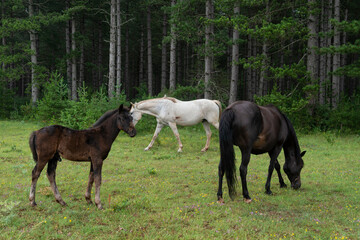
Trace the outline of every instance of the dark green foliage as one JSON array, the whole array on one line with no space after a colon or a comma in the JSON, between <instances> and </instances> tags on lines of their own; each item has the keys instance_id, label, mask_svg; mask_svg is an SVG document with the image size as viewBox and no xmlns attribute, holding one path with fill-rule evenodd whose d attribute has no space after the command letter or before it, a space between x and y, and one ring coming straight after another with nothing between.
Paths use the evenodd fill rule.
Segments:
<instances>
[{"instance_id":1,"label":"dark green foliage","mask_svg":"<svg viewBox=\"0 0 360 240\"><path fill-rule=\"evenodd\" d=\"M14 92L7 88L7 84L1 81L0 82L0 118L5 119L9 118L10 114L10 113L13 109L14 104Z\"/></svg>"},{"instance_id":2,"label":"dark green foliage","mask_svg":"<svg viewBox=\"0 0 360 240\"><path fill-rule=\"evenodd\" d=\"M51 123L58 122L61 116L61 112L68 107L72 103L68 99L68 89L66 84L62 76L58 72L54 72L50 77L49 81L44 84L44 90L43 88L44 95L42 99L38 103L36 114L36 119L45 121Z\"/></svg>"}]
</instances>

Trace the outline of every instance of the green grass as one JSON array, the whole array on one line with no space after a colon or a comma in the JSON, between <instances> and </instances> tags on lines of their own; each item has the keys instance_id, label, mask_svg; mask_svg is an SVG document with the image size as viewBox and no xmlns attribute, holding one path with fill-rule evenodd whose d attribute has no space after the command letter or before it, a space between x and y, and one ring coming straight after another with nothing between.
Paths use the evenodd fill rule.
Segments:
<instances>
[{"instance_id":1,"label":"green grass","mask_svg":"<svg viewBox=\"0 0 360 240\"><path fill-rule=\"evenodd\" d=\"M244 203L241 197L234 201L230 201L225 184L224 189L225 204L221 205L216 202L216 196L218 179L217 170L219 159L218 135L215 129L209 151L205 153L200 152L206 141L205 134L201 125L179 129L184 146L183 153L177 153L177 143L172 133L168 128L164 128L154 146L149 152L143 151L151 139L155 125L147 126L146 120L137 125L138 135L133 139L121 132L103 166L101 197L105 209L101 211L93 205L88 205L84 198L90 163L77 163L64 160L57 165L57 184L64 200L69 206L63 207L56 203L44 170L38 182L36 198L38 206L34 208L30 206L28 199L32 170L34 165L28 144L28 138L31 132L41 127L38 123L0 121L0 239L360 239L360 208L359 204L360 170L360 137L355 135L342 137L326 134L303 135L298 134L301 149L307 151L304 158L305 166L302 172L302 189L295 191L289 188L280 190L277 176L273 174L272 185L273 196L266 196L264 188L269 160L267 155L252 156L248 171L248 186L253 202L249 204ZM282 166L284 158L281 153L279 161ZM240 151L236 149L237 158L240 159ZM290 185L286 177L286 184ZM239 185L238 192L242 192Z\"/></svg>"}]
</instances>

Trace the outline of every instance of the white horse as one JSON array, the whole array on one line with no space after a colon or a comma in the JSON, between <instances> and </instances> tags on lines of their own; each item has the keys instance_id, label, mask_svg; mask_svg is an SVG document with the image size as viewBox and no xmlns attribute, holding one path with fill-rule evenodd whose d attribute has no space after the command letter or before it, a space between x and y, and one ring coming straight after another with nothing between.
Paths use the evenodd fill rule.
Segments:
<instances>
[{"instance_id":1,"label":"white horse","mask_svg":"<svg viewBox=\"0 0 360 240\"><path fill-rule=\"evenodd\" d=\"M143 150L147 151L152 147L155 140L163 127L167 125L171 128L179 144L178 152L182 152L183 145L182 145L176 125L187 126L192 126L202 121L206 133L207 139L205 147L200 151L204 152L208 150L211 136L210 123L217 129L219 128L219 120L221 112L221 103L217 100L200 99L191 101L183 101L173 98L164 96L163 98L159 98L146 100L133 104L130 113L133 118L133 124L136 125L141 118L143 113L156 117L157 121L157 125L152 139L148 146Z\"/></svg>"}]
</instances>

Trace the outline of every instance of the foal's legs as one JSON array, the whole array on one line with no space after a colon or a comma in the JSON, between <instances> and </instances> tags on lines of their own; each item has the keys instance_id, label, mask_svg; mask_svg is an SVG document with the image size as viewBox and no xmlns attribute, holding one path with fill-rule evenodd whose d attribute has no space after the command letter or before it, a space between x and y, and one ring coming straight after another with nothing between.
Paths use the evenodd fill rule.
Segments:
<instances>
[{"instance_id":1,"label":"foal's legs","mask_svg":"<svg viewBox=\"0 0 360 240\"><path fill-rule=\"evenodd\" d=\"M51 187L54 195L57 202L64 206L66 205L66 204L61 197L61 196L58 190L55 179L56 175L56 171L57 163L59 159L59 155L56 153L54 157L48 162L47 175Z\"/></svg>"},{"instance_id":2,"label":"foal's legs","mask_svg":"<svg viewBox=\"0 0 360 240\"><path fill-rule=\"evenodd\" d=\"M103 209L102 204L101 206L100 194L101 180L101 176L103 160L100 158L93 159L92 157L92 163L94 172L95 190L95 203L98 208L99 209Z\"/></svg>"},{"instance_id":3,"label":"foal's legs","mask_svg":"<svg viewBox=\"0 0 360 240\"><path fill-rule=\"evenodd\" d=\"M271 178L275 165L276 167L276 162L279 166L277 159L278 155L280 154L281 148L282 147L276 147L268 153L271 159L270 162L268 170L268 175L267 180L265 186L266 194L267 194L271 195L272 193L270 189L270 186ZM282 177L280 180L280 184L281 182ZM279 175L279 170L278 173ZM281 176L280 174L279 176Z\"/></svg>"},{"instance_id":4,"label":"foal's legs","mask_svg":"<svg viewBox=\"0 0 360 240\"><path fill-rule=\"evenodd\" d=\"M203 126L206 132L207 139L205 147L200 151L204 152L207 151L209 147L210 143L210 139L212 134L211 131L209 121L208 123L205 119L203 122Z\"/></svg>"},{"instance_id":5,"label":"foal's legs","mask_svg":"<svg viewBox=\"0 0 360 240\"><path fill-rule=\"evenodd\" d=\"M43 161L42 158L39 158L32 172L32 180L29 197L30 203L32 206L36 206L37 205L35 201L36 185L39 177L41 173L47 162L48 161Z\"/></svg>"},{"instance_id":6,"label":"foal's legs","mask_svg":"<svg viewBox=\"0 0 360 240\"><path fill-rule=\"evenodd\" d=\"M94 179L94 172L92 162L91 164L90 171L88 180L88 184L87 189L85 194L85 198L88 203L91 204L92 204L91 197L91 190L93 185Z\"/></svg>"},{"instance_id":7,"label":"foal's legs","mask_svg":"<svg viewBox=\"0 0 360 240\"><path fill-rule=\"evenodd\" d=\"M180 138L180 136L177 129L176 124L176 123L169 122L169 126L172 130L174 134L178 141L179 146L178 151L178 152L182 152L183 145L182 144Z\"/></svg>"},{"instance_id":8,"label":"foal's legs","mask_svg":"<svg viewBox=\"0 0 360 240\"><path fill-rule=\"evenodd\" d=\"M153 137L151 141L148 146L144 149L146 151L150 149L152 147L155 140L158 136L161 130L164 126L163 124L158 121L155 132L154 133Z\"/></svg>"}]
</instances>

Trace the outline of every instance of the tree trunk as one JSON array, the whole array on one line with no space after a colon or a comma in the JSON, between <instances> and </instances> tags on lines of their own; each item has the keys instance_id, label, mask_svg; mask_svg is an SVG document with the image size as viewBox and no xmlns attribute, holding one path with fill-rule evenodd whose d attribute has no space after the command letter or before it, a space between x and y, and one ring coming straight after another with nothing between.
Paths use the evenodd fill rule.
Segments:
<instances>
[{"instance_id":1,"label":"tree trunk","mask_svg":"<svg viewBox=\"0 0 360 240\"><path fill-rule=\"evenodd\" d=\"M116 15L117 19L116 24L117 46L117 51L116 70L116 95L119 96L120 96L121 90L121 49L121 9L120 0L117 0L117 4L116 2L117 8Z\"/></svg>"},{"instance_id":2,"label":"tree trunk","mask_svg":"<svg viewBox=\"0 0 360 240\"><path fill-rule=\"evenodd\" d=\"M310 15L309 13L308 23L309 37L307 43L307 51L308 49L307 58L307 70L310 74L310 77L311 85L314 85L317 81L318 76L317 72L318 68L318 64L316 50L315 50L318 46L318 42L316 34L317 32L317 19L314 12L315 8L316 0L308 0L309 9ZM315 100L316 100L315 96L311 96L310 103L310 105L314 106L315 104Z\"/></svg>"},{"instance_id":3,"label":"tree trunk","mask_svg":"<svg viewBox=\"0 0 360 240\"><path fill-rule=\"evenodd\" d=\"M127 96L130 96L131 88L130 86L131 82L129 76L129 26L126 26L125 31L125 63L124 76L125 88Z\"/></svg>"},{"instance_id":4,"label":"tree trunk","mask_svg":"<svg viewBox=\"0 0 360 240\"><path fill-rule=\"evenodd\" d=\"M250 101L253 99L252 92L252 71L251 67L248 67L246 71L246 87L247 91L246 92L247 94L246 99ZM248 39L247 46L247 58L250 58L252 55L252 39L250 35L249 34L247 41Z\"/></svg>"},{"instance_id":5,"label":"tree trunk","mask_svg":"<svg viewBox=\"0 0 360 240\"><path fill-rule=\"evenodd\" d=\"M172 23L171 26L171 33L170 52L170 64L169 89L170 91L174 91L176 87L176 35L175 30L176 26L175 23ZM176 3L176 0L171 0L171 6L173 9Z\"/></svg>"},{"instance_id":6,"label":"tree trunk","mask_svg":"<svg viewBox=\"0 0 360 240\"><path fill-rule=\"evenodd\" d=\"M102 25L103 24L99 23L98 28L98 59L97 63L98 75L98 86L100 87L103 83L103 66L102 68L103 60L103 36Z\"/></svg>"},{"instance_id":7,"label":"tree trunk","mask_svg":"<svg viewBox=\"0 0 360 240\"><path fill-rule=\"evenodd\" d=\"M112 98L115 91L115 84L116 64L115 62L116 58L116 0L111 0L110 13L110 34L109 55L109 69L108 90L108 94L109 98Z\"/></svg>"},{"instance_id":8,"label":"tree trunk","mask_svg":"<svg viewBox=\"0 0 360 240\"><path fill-rule=\"evenodd\" d=\"M210 44L211 42L211 37L213 33L212 30L212 23L207 23L205 27L205 81L205 85L204 98L209 99L211 98L210 81L211 83L212 73L212 56L213 56ZM213 4L212 0L207 0L206 3L206 18L211 21L213 16Z\"/></svg>"},{"instance_id":9,"label":"tree trunk","mask_svg":"<svg viewBox=\"0 0 360 240\"><path fill-rule=\"evenodd\" d=\"M4 17L5 19L5 0L2 0L1 5L1 19L0 19L1 21ZM3 36L1 40L3 48L4 47L6 47L6 38ZM6 69L6 64L7 63L3 62L1 67L4 73L5 73ZM0 25L1 27L2 25L2 24Z\"/></svg>"},{"instance_id":10,"label":"tree trunk","mask_svg":"<svg viewBox=\"0 0 360 240\"><path fill-rule=\"evenodd\" d=\"M84 61L85 63L84 46L84 40L81 40L80 45L80 54L79 73L79 82L80 84L84 84L85 78L85 68ZM84 25L84 16L82 16L81 23L81 27L80 31L82 36L84 36L85 35L84 30L85 26Z\"/></svg>"},{"instance_id":11,"label":"tree trunk","mask_svg":"<svg viewBox=\"0 0 360 240\"><path fill-rule=\"evenodd\" d=\"M147 8L147 40L148 66L148 92L149 96L152 96L153 92L153 78L152 59L152 46L151 27L151 9L150 4Z\"/></svg>"},{"instance_id":12,"label":"tree trunk","mask_svg":"<svg viewBox=\"0 0 360 240\"><path fill-rule=\"evenodd\" d=\"M239 73L239 67L238 63L239 55L239 46L238 42L239 38L239 32L234 25L233 32L232 55L231 68L231 74L230 91L229 104L230 104L236 101L237 97L237 89ZM235 16L239 15L240 11L240 8L239 3L236 3L234 7L234 14Z\"/></svg>"},{"instance_id":13,"label":"tree trunk","mask_svg":"<svg viewBox=\"0 0 360 240\"><path fill-rule=\"evenodd\" d=\"M71 41L73 57L72 58L72 100L77 100L77 66L75 53L76 47L75 35L76 31L76 24L74 16L71 21L72 28L71 31L71 37L72 37Z\"/></svg>"},{"instance_id":14,"label":"tree trunk","mask_svg":"<svg viewBox=\"0 0 360 240\"><path fill-rule=\"evenodd\" d=\"M332 107L336 109L339 101L340 90L339 87L340 77L339 75L333 75L332 84ZM340 0L335 0L334 3L334 18L336 21L340 21ZM337 27L338 26L334 26L334 41L333 45L335 48L340 46L340 33ZM333 56L333 72L335 72L340 66L340 54L335 52Z\"/></svg>"},{"instance_id":15,"label":"tree trunk","mask_svg":"<svg viewBox=\"0 0 360 240\"><path fill-rule=\"evenodd\" d=\"M72 72L71 57L70 59L71 53L71 21L69 20L67 21L66 22L66 26L65 30L66 36L66 65L67 69L66 74L67 72L68 93L68 99L71 99L72 95L71 92L72 76ZM69 7L69 0L67 0L66 3L66 11Z\"/></svg>"},{"instance_id":16,"label":"tree trunk","mask_svg":"<svg viewBox=\"0 0 360 240\"><path fill-rule=\"evenodd\" d=\"M144 82L144 29L145 28L141 27L141 31L140 46L139 69L139 85L142 85Z\"/></svg>"},{"instance_id":17,"label":"tree trunk","mask_svg":"<svg viewBox=\"0 0 360 240\"><path fill-rule=\"evenodd\" d=\"M164 12L163 21L163 33L162 50L161 69L161 91L165 90L166 88L167 70L167 45L164 40L167 35L167 16Z\"/></svg>"},{"instance_id":18,"label":"tree trunk","mask_svg":"<svg viewBox=\"0 0 360 240\"><path fill-rule=\"evenodd\" d=\"M264 41L262 47L262 56L263 54L262 66L260 70L259 86L258 91L258 96L262 96L264 95L265 83L265 78L267 70L268 60L267 61L268 55L268 48L267 39L264 39ZM266 3L266 21L269 22L270 22L269 9L269 0L267 0Z\"/></svg>"},{"instance_id":19,"label":"tree trunk","mask_svg":"<svg viewBox=\"0 0 360 240\"><path fill-rule=\"evenodd\" d=\"M38 99L39 90L38 89L38 85L36 77L37 77L36 71L37 61L37 47L36 34L37 34L35 30L30 30L29 32L30 36L31 50L31 88L32 104L35 105ZM29 0L29 18L35 17L34 16L34 7L33 0Z\"/></svg>"},{"instance_id":20,"label":"tree trunk","mask_svg":"<svg viewBox=\"0 0 360 240\"><path fill-rule=\"evenodd\" d=\"M332 72L332 55L333 54L329 53L327 55L327 70L326 68L327 80L330 84L332 80L331 70ZM332 1L334 0L328 0L327 17L328 17L327 26L327 31L332 31L331 18L332 20L332 9L333 6ZM330 47L332 44L332 37L327 37L327 47ZM328 97L328 103L331 103L331 94L329 94L333 91L330 91L330 92L327 97Z\"/></svg>"},{"instance_id":21,"label":"tree trunk","mask_svg":"<svg viewBox=\"0 0 360 240\"><path fill-rule=\"evenodd\" d=\"M325 102L325 93L326 95L325 88L326 66L326 57L325 53L320 55L319 68L319 104L324 106ZM327 20L325 16L325 6L324 1L326 0L322 0L321 3L321 18L322 20L320 26L320 32L326 32ZM326 47L326 41L325 37L321 37L320 40L320 48Z\"/></svg>"}]
</instances>

